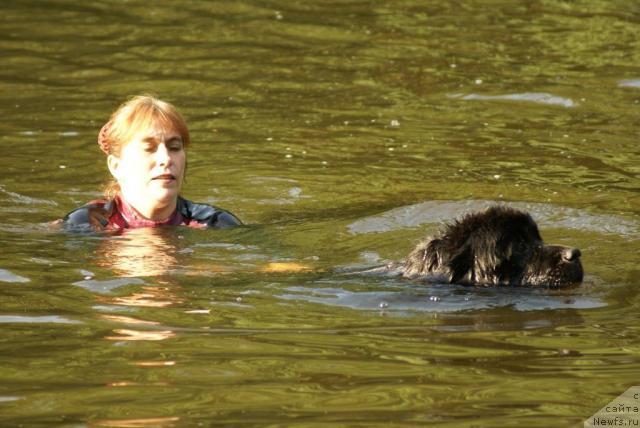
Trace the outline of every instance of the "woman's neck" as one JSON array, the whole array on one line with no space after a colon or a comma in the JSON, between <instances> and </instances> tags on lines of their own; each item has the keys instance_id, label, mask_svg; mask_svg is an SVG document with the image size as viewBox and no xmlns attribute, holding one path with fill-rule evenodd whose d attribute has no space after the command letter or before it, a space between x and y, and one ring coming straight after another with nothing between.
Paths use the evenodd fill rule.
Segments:
<instances>
[{"instance_id":1,"label":"woman's neck","mask_svg":"<svg viewBox=\"0 0 640 428\"><path fill-rule=\"evenodd\" d=\"M135 198L131 198L126 195L120 194L120 198L140 215L145 219L157 222L161 222L166 220L175 212L177 205L177 198L165 204L153 203L144 200L140 201Z\"/></svg>"}]
</instances>

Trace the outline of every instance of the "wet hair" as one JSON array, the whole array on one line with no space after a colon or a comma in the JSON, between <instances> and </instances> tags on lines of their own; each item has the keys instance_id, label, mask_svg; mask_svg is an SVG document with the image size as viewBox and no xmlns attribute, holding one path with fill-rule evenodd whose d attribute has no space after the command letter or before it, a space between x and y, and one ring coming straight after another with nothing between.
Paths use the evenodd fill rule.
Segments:
<instances>
[{"instance_id":1,"label":"wet hair","mask_svg":"<svg viewBox=\"0 0 640 428\"><path fill-rule=\"evenodd\" d=\"M190 143L189 132L185 121L173 105L150 95L138 95L125 102L112 114L110 119L103 127L98 136L98 145L103 152L108 155L120 156L124 146L129 143L136 134L146 130L157 124L161 126L175 130L181 136L185 149ZM104 193L107 198L114 198L120 191L120 185L113 179L105 186Z\"/></svg>"},{"instance_id":2,"label":"wet hair","mask_svg":"<svg viewBox=\"0 0 640 428\"><path fill-rule=\"evenodd\" d=\"M472 212L445 226L441 231L418 244L405 261L401 271L406 278L437 282L468 285L484 285L547 287L566 287L581 283L584 275L580 259L581 253L578 249L544 243L534 220L528 213L502 205L494 205L484 211Z\"/></svg>"}]
</instances>

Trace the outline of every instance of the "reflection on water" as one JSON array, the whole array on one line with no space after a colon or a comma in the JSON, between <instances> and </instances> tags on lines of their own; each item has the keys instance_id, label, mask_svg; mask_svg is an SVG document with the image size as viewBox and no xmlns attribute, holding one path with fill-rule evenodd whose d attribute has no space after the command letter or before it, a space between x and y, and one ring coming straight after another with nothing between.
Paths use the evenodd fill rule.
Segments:
<instances>
[{"instance_id":1,"label":"reflection on water","mask_svg":"<svg viewBox=\"0 0 640 428\"><path fill-rule=\"evenodd\" d=\"M171 234L160 228L142 228L140 229L125 230L121 235L103 240L97 250L96 262L99 266L107 268L124 277L148 277L164 275L179 266L176 258L177 246L171 241L177 239L176 234Z\"/></svg>"},{"instance_id":2,"label":"reflection on water","mask_svg":"<svg viewBox=\"0 0 640 428\"><path fill-rule=\"evenodd\" d=\"M166 308L180 304L183 299L177 296L179 285L165 277L180 265L177 258L178 248L176 242L181 236L175 233L175 229L145 228L124 231L120 234L101 240L95 252L95 264L125 278L105 280L86 279L75 284L102 294L96 297L97 301L104 305L137 308ZM128 325L129 328L118 328L113 330L114 334L105 336L107 340L120 342L133 341L157 341L175 338L175 332L158 322L140 319L135 317L109 313L97 315L103 320ZM108 294L129 283L140 286L129 293L113 296ZM148 284L138 277L157 277L157 284Z\"/></svg>"},{"instance_id":3,"label":"reflection on water","mask_svg":"<svg viewBox=\"0 0 640 428\"><path fill-rule=\"evenodd\" d=\"M172 290L170 287L160 286L143 286L140 291L134 292L128 295L109 298L101 297L97 299L103 303L114 304L129 306L148 307L162 308L171 306L180 303L181 301Z\"/></svg>"},{"instance_id":4,"label":"reflection on water","mask_svg":"<svg viewBox=\"0 0 640 428\"><path fill-rule=\"evenodd\" d=\"M143 367L160 367L173 366L177 363L174 361L135 361L130 363L133 365Z\"/></svg>"},{"instance_id":5,"label":"reflection on water","mask_svg":"<svg viewBox=\"0 0 640 428\"><path fill-rule=\"evenodd\" d=\"M123 419L99 420L94 420L90 421L90 425L95 426L126 428L149 427L169 427L178 426L176 423L181 419L178 417L160 417L156 418Z\"/></svg>"},{"instance_id":6,"label":"reflection on water","mask_svg":"<svg viewBox=\"0 0 640 428\"><path fill-rule=\"evenodd\" d=\"M160 324L154 321L148 321L135 318L127 316L120 315L106 314L101 314L100 317L105 320L110 321L128 324L133 324L148 325L155 326Z\"/></svg>"},{"instance_id":7,"label":"reflection on water","mask_svg":"<svg viewBox=\"0 0 640 428\"><path fill-rule=\"evenodd\" d=\"M93 279L86 279L75 284L97 291L100 289L108 291L114 288L131 283L141 283L141 279L134 277L160 277L176 274L199 276L242 271L256 271L276 273L311 271L311 265L290 261L269 261L267 256L263 254L249 253L245 250L256 250L256 247L246 247L236 244L212 243L203 243L195 246L196 248L185 247L178 229L164 228L146 228L142 229L125 230L121 235L102 240L96 251L95 262L98 266L105 268L124 278L98 281ZM216 258L227 252L236 252L240 250L244 252L237 257L238 265L221 265ZM190 256L198 249L211 249L214 254L199 261ZM162 282L167 278L156 278Z\"/></svg>"},{"instance_id":8,"label":"reflection on water","mask_svg":"<svg viewBox=\"0 0 640 428\"><path fill-rule=\"evenodd\" d=\"M169 339L175 337L175 333L170 330L166 330L142 331L130 329L115 329L114 332L119 335L115 336L106 336L105 339L115 341L156 341Z\"/></svg>"}]
</instances>

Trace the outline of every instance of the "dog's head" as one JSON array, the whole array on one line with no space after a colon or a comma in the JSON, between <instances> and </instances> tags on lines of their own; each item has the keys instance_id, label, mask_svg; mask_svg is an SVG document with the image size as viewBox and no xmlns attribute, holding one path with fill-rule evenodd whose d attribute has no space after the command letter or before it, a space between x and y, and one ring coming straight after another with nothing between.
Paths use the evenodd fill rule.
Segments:
<instances>
[{"instance_id":1,"label":"dog's head","mask_svg":"<svg viewBox=\"0 0 640 428\"><path fill-rule=\"evenodd\" d=\"M582 282L583 274L579 250L560 246L544 245L536 224L528 213L502 206L494 206L485 211L469 214L449 225L439 234L420 243L409 256L404 265L404 276L410 278L427 278L438 281L462 284L547 286L559 287Z\"/></svg>"}]
</instances>

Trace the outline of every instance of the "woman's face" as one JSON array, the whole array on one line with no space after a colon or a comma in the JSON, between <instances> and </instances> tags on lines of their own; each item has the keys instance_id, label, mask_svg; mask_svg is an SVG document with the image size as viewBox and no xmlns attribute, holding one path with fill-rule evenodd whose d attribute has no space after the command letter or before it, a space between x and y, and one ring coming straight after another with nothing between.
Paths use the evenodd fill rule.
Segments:
<instances>
[{"instance_id":1,"label":"woman's face","mask_svg":"<svg viewBox=\"0 0 640 428\"><path fill-rule=\"evenodd\" d=\"M128 202L149 207L161 207L175 203L182 187L186 158L183 142L179 133L173 129L156 124L145 130L137 133L132 138L122 149L120 157L112 155L108 158L109 169L120 185L121 191L124 197Z\"/></svg>"}]
</instances>

